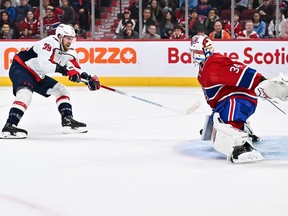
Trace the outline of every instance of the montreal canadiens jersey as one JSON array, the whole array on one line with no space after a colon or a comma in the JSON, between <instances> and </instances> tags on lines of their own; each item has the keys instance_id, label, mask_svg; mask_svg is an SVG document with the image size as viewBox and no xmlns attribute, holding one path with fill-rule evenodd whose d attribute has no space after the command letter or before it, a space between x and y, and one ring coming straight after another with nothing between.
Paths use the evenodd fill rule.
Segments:
<instances>
[{"instance_id":1,"label":"montreal canadiens jersey","mask_svg":"<svg viewBox=\"0 0 288 216\"><path fill-rule=\"evenodd\" d=\"M45 38L35 43L29 50L21 51L15 55L14 59L19 63L29 70L36 79L38 81L44 78L46 74L55 72L57 64L64 66L70 69L74 68L80 70L80 66L78 62L77 55L76 51L71 47L66 53L60 49L60 42L56 36L52 35Z\"/></svg>"},{"instance_id":2,"label":"montreal canadiens jersey","mask_svg":"<svg viewBox=\"0 0 288 216\"><path fill-rule=\"evenodd\" d=\"M252 101L256 106L257 102L257 97L254 91L255 88L263 77L260 73L258 73L253 69L240 62L234 61L229 58L222 55L218 53L215 53L209 57L201 68L199 68L198 80L203 90L206 99L208 104L213 108L214 108L222 101L229 98L244 98Z\"/></svg>"}]
</instances>

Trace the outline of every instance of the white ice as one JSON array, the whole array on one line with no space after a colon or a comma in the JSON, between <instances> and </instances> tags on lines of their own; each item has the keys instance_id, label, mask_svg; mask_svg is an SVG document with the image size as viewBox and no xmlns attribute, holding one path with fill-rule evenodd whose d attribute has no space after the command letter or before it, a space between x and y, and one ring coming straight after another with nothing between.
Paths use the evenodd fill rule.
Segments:
<instances>
[{"instance_id":1,"label":"white ice","mask_svg":"<svg viewBox=\"0 0 288 216\"><path fill-rule=\"evenodd\" d=\"M200 88L149 88L115 87L125 92L183 111L199 99L203 101L202 106L191 115L183 115L103 89L93 93L84 87L70 87L71 99L73 106L75 119L87 123L89 130L87 134L63 135L60 123L60 116L57 111L54 98L43 98L35 93L30 106L19 125L29 132L28 138L23 140L0 140L0 216L211 216L244 216L288 216L288 136L287 117L268 103L260 100L256 113L250 119L251 125L256 133L264 139L256 146L267 159L261 162L237 165L228 163L222 155L214 151L209 142L201 142L199 132L204 123L205 115L210 114L210 108L206 105ZM0 128L4 125L11 105L14 99L10 87L1 87L0 92ZM283 110L288 111L288 103L279 103Z\"/></svg>"}]
</instances>

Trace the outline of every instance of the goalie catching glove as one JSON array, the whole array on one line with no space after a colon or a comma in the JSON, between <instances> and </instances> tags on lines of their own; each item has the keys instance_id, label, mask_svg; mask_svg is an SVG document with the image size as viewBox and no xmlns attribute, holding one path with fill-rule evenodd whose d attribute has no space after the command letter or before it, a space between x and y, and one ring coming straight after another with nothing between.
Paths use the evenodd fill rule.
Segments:
<instances>
[{"instance_id":1,"label":"goalie catching glove","mask_svg":"<svg viewBox=\"0 0 288 216\"><path fill-rule=\"evenodd\" d=\"M287 101L288 99L288 76L280 73L280 75L269 80L265 80L263 81L256 87L255 92L257 95L258 96L265 99L272 99L277 98L283 101Z\"/></svg>"},{"instance_id":2,"label":"goalie catching glove","mask_svg":"<svg viewBox=\"0 0 288 216\"><path fill-rule=\"evenodd\" d=\"M55 71L60 73L64 76L68 76L70 81L75 82L80 82L81 80L81 76L80 74L77 70L76 71L74 67L68 68L64 67L59 64L57 64L56 69Z\"/></svg>"},{"instance_id":3,"label":"goalie catching glove","mask_svg":"<svg viewBox=\"0 0 288 216\"><path fill-rule=\"evenodd\" d=\"M85 72L84 71L81 75L81 78L85 80L86 81L84 81L87 86L88 86L89 90L93 91L96 90L100 89L101 85L99 80L97 76L95 75L89 75Z\"/></svg>"}]
</instances>

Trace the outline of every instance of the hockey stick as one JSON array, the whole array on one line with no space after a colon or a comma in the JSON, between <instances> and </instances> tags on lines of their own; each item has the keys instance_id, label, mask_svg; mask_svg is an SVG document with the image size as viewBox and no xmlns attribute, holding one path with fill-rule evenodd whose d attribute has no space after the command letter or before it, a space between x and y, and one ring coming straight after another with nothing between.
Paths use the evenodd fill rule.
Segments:
<instances>
[{"instance_id":1,"label":"hockey stick","mask_svg":"<svg viewBox=\"0 0 288 216\"><path fill-rule=\"evenodd\" d=\"M144 98L138 97L140 96L131 95L123 91L117 90L119 89L114 89L114 88L103 85L100 86L105 89L122 95L130 97L130 98L138 100L155 106L160 107L164 109L172 111L177 113L182 114L188 115L191 114L198 109L201 105L201 101L199 100L197 101L191 106L184 111L175 110L175 109L165 106L156 102L151 101ZM87 84L88 80L82 78L81 81Z\"/></svg>"},{"instance_id":2,"label":"hockey stick","mask_svg":"<svg viewBox=\"0 0 288 216\"><path fill-rule=\"evenodd\" d=\"M279 106L276 105L277 102L275 101L270 100L272 99L264 98L269 102L276 108L284 114L286 115L286 112L282 110Z\"/></svg>"}]
</instances>

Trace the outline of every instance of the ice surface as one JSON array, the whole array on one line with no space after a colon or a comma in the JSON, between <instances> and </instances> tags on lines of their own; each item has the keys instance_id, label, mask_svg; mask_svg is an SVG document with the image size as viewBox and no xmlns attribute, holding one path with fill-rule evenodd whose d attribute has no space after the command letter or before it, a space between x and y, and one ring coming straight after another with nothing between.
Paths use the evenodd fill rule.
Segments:
<instances>
[{"instance_id":1,"label":"ice surface","mask_svg":"<svg viewBox=\"0 0 288 216\"><path fill-rule=\"evenodd\" d=\"M29 131L28 139L22 140L0 140L0 216L7 216L211 216L236 216L240 215L259 216L288 216L288 136L287 117L268 103L260 100L256 113L250 120L255 133L264 139L256 146L267 159L262 162L238 165L227 163L224 157L212 149L209 142L200 141L199 131L204 124L205 116L211 112L203 100L201 107L191 115L182 115L103 89L93 93L84 87L70 88L75 119L87 123L90 131L86 134L62 134L59 115L53 97L47 99L35 94L31 104L19 126ZM172 108L183 111L199 99L204 100L199 88L140 88L116 87L130 94L145 98ZM0 92L0 127L4 125L9 110L14 98L9 87L1 87ZM287 111L288 105L280 102L281 107Z\"/></svg>"}]
</instances>

